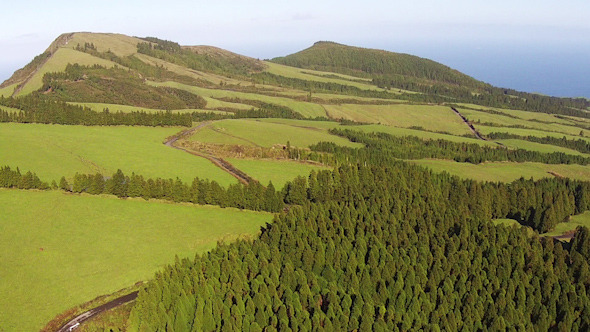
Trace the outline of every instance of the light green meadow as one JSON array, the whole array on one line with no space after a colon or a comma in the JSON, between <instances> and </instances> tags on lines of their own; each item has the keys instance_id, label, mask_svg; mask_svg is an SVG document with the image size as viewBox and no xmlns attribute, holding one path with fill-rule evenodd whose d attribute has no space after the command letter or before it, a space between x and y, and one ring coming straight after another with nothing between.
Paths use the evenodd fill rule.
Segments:
<instances>
[{"instance_id":1,"label":"light green meadow","mask_svg":"<svg viewBox=\"0 0 590 332\"><path fill-rule=\"evenodd\" d=\"M397 105L372 105L344 104L342 105L324 105L329 117L336 119L341 118L360 122L389 125L390 126L406 128L416 126L421 127L429 131L445 132L454 135L472 134L467 125L452 111L450 107L444 106L416 105L401 104Z\"/></svg>"},{"instance_id":2,"label":"light green meadow","mask_svg":"<svg viewBox=\"0 0 590 332\"><path fill-rule=\"evenodd\" d=\"M214 122L205 127L198 130L191 136L191 140L214 144L241 145L265 147L271 147L276 144L285 145L289 142L294 147L306 148L321 141L332 142L339 145L353 147L361 147L362 144L351 142L344 138L329 134L326 129L306 126L306 123L311 121L301 122L299 126L295 121L287 123L277 123L248 119L228 119Z\"/></svg>"},{"instance_id":3,"label":"light green meadow","mask_svg":"<svg viewBox=\"0 0 590 332\"><path fill-rule=\"evenodd\" d=\"M84 65L89 66L97 64L109 68L115 66L120 66L113 62L96 57L86 53L67 48L59 48L35 74L31 78L17 94L17 96L20 96L28 94L39 89L43 86L43 77L46 73L53 72L63 72L65 69L68 63L76 63L80 65Z\"/></svg>"},{"instance_id":4,"label":"light green meadow","mask_svg":"<svg viewBox=\"0 0 590 332\"><path fill-rule=\"evenodd\" d=\"M503 182L511 182L520 178L520 177L537 179L555 176L548 172L553 172L563 177L587 181L590 181L590 165L582 166L584 165L546 164L531 162L516 163L514 162L488 162L480 164L461 163L449 160L421 159L423 160L413 160L413 162L431 169L436 172L441 172L445 171L453 175L468 179L472 179L480 181Z\"/></svg>"},{"instance_id":5,"label":"light green meadow","mask_svg":"<svg viewBox=\"0 0 590 332\"><path fill-rule=\"evenodd\" d=\"M209 89L173 82L167 82L161 83L148 81L148 84L155 86L166 86L185 90L200 96L214 98L237 98L247 100L259 101L278 105L288 107L294 111L306 117L311 117L326 116L326 112L322 106L317 104L295 100L287 98L270 96L252 93L247 93L227 90L215 89Z\"/></svg>"},{"instance_id":6,"label":"light green meadow","mask_svg":"<svg viewBox=\"0 0 590 332\"><path fill-rule=\"evenodd\" d=\"M71 180L75 173L93 174L98 172L106 176L111 176L118 168L128 175L134 172L148 178L179 178L184 181L189 182L196 177L214 180L224 186L237 182L237 180L207 160L164 145L164 139L186 128L172 127L138 127L116 126L107 127L95 126L94 127L34 124L0 123L0 165L6 165L26 171L33 171L44 181L58 180L63 176Z\"/></svg>"},{"instance_id":7,"label":"light green meadow","mask_svg":"<svg viewBox=\"0 0 590 332\"><path fill-rule=\"evenodd\" d=\"M294 161L275 160L255 159L249 159L227 158L230 163L253 178L259 181L262 185L267 186L270 180L278 191L282 189L286 182L291 181L298 176L308 177L312 170L316 170L332 169L329 167L298 162Z\"/></svg>"},{"instance_id":8,"label":"light green meadow","mask_svg":"<svg viewBox=\"0 0 590 332\"><path fill-rule=\"evenodd\" d=\"M24 191L1 189L0 194L0 280L0 313L1 331L35 331L41 328L56 315L70 308L104 294L108 294L131 285L138 281L152 278L154 273L174 260L175 255L191 258L214 247L218 241L231 241L240 237L255 235L264 224L272 221L272 214L208 206L154 202L137 199L124 200L109 196L72 195L57 191Z\"/></svg>"}]
</instances>

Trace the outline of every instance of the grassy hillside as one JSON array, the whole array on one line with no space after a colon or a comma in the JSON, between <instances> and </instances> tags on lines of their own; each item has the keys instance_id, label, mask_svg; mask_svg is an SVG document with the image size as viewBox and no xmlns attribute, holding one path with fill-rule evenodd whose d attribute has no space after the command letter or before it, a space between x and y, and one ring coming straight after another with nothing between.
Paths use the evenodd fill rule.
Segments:
<instances>
[{"instance_id":1,"label":"grassy hillside","mask_svg":"<svg viewBox=\"0 0 590 332\"><path fill-rule=\"evenodd\" d=\"M468 163L461 163L450 160L429 160L419 160L413 162L431 169L436 172L446 172L467 179L471 179L479 181L506 182L511 182L521 177L537 179L554 177L556 175L569 178L590 181L590 166L557 164L553 165L530 162L517 163L511 162L488 162L476 165Z\"/></svg>"},{"instance_id":2,"label":"grassy hillside","mask_svg":"<svg viewBox=\"0 0 590 332\"><path fill-rule=\"evenodd\" d=\"M287 98L270 96L262 94L240 92L236 91L217 89L210 89L183 84L175 82L166 82L162 83L152 82L147 82L151 85L161 87L170 87L183 90L188 91L200 96L219 99L220 98L233 98L256 101L287 107L304 116L312 118L326 116L324 108L320 105L308 102L299 101Z\"/></svg>"},{"instance_id":3,"label":"grassy hillside","mask_svg":"<svg viewBox=\"0 0 590 332\"><path fill-rule=\"evenodd\" d=\"M341 105L325 105L326 111L331 118L340 118L354 121L370 123L376 123L405 128L414 127L421 127L429 131L445 132L455 135L469 135L471 132L463 122L449 107L441 106L419 105L408 105L404 104L396 105L374 105L345 104Z\"/></svg>"},{"instance_id":4,"label":"grassy hillside","mask_svg":"<svg viewBox=\"0 0 590 332\"><path fill-rule=\"evenodd\" d=\"M0 123L0 155L2 155L2 164L36 172L45 181L59 180L62 175L71 179L76 172L87 174L98 172L108 177L120 168L125 174L137 173L146 177L179 178L185 182L190 182L196 177L214 180L224 186L237 182L237 180L205 159L165 146L163 142L165 138L179 132L181 128L109 127L96 127Z\"/></svg>"},{"instance_id":5,"label":"grassy hillside","mask_svg":"<svg viewBox=\"0 0 590 332\"><path fill-rule=\"evenodd\" d=\"M260 227L273 219L270 214L241 211L236 209L151 202L140 200L122 200L111 197L81 196L55 192L41 192L10 190L0 190L0 207L3 217L0 221L0 273L2 281L0 285L0 320L4 331L29 331L38 330L55 315L69 308L103 294L110 293L150 277L165 264L173 260L175 255L182 257L193 257L196 252L203 252L214 247L217 241L227 241L257 233Z\"/></svg>"},{"instance_id":6,"label":"grassy hillside","mask_svg":"<svg viewBox=\"0 0 590 332\"><path fill-rule=\"evenodd\" d=\"M295 161L277 160L227 158L228 161L242 171L246 173L251 177L259 181L261 184L266 185L271 181L277 190L282 189L286 183L286 182L291 181L298 176L308 177L312 170L322 170L329 169L329 167L303 163Z\"/></svg>"},{"instance_id":7,"label":"grassy hillside","mask_svg":"<svg viewBox=\"0 0 590 332\"><path fill-rule=\"evenodd\" d=\"M190 139L207 143L222 144L230 144L265 147L271 147L275 145L286 145L288 141L293 147L305 148L322 141L333 142L341 146L359 147L363 145L351 142L346 139L333 135L329 134L326 129L314 127L310 126L309 122L290 121L289 123L281 123L244 119L237 120L225 120L217 121L197 131Z\"/></svg>"},{"instance_id":8,"label":"grassy hillside","mask_svg":"<svg viewBox=\"0 0 590 332\"><path fill-rule=\"evenodd\" d=\"M336 72L355 76L371 78L381 76L404 76L431 81L440 81L452 84L458 84L472 88L479 88L484 85L470 77L448 67L430 60L410 55L390 52L379 50L353 47L330 42L317 42L312 47L288 56L273 59L272 61L294 67Z\"/></svg>"},{"instance_id":9,"label":"grassy hillside","mask_svg":"<svg viewBox=\"0 0 590 332\"><path fill-rule=\"evenodd\" d=\"M86 66L99 65L110 68L116 65L116 64L110 61L98 58L82 52L66 48L60 48L48 59L44 66L33 75L16 95L16 96L20 96L28 94L39 89L43 86L43 77L46 73L57 72L61 72L65 71L67 65L75 63Z\"/></svg>"}]
</instances>

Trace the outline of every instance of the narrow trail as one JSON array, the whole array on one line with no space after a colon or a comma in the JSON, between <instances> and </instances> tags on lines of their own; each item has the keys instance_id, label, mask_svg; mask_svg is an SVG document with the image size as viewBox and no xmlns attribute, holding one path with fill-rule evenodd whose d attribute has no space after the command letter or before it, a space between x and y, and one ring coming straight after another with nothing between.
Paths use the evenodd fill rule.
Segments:
<instances>
[{"instance_id":1,"label":"narrow trail","mask_svg":"<svg viewBox=\"0 0 590 332\"><path fill-rule=\"evenodd\" d=\"M237 179L244 184L248 184L254 180L249 176L245 173L238 169L230 163L223 159L212 155L200 152L190 150L174 145L178 140L191 134L198 130L207 126L212 123L208 121L202 123L195 127L191 128L169 138L164 144L169 147L183 151L193 155L201 157L209 160L215 165L231 175Z\"/></svg>"},{"instance_id":2,"label":"narrow trail","mask_svg":"<svg viewBox=\"0 0 590 332\"><path fill-rule=\"evenodd\" d=\"M65 332L72 331L76 329L84 322L101 313L119 306L133 301L137 298L138 293L137 291L118 298L96 308L90 310L79 315L67 323L61 328L56 332Z\"/></svg>"},{"instance_id":3,"label":"narrow trail","mask_svg":"<svg viewBox=\"0 0 590 332\"><path fill-rule=\"evenodd\" d=\"M451 108L464 122L470 129L477 138L482 140L487 141L487 139L482 136L468 120L465 116L460 113L455 107L451 107Z\"/></svg>"}]
</instances>

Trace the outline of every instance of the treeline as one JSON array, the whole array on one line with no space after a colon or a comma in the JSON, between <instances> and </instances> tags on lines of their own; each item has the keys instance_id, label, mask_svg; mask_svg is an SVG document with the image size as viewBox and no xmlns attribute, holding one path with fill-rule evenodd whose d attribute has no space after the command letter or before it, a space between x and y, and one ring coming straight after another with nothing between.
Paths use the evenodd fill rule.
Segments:
<instances>
[{"instance_id":1,"label":"treeline","mask_svg":"<svg viewBox=\"0 0 590 332\"><path fill-rule=\"evenodd\" d=\"M403 162L395 162L385 166L351 166L317 173L316 178L326 178L327 183L305 186L308 200L300 207L293 207L265 228L258 239L221 246L206 254L177 261L160 272L140 293L129 320L129 331L214 331L306 331L315 330L324 331L491 330L528 330L585 331L590 329L590 268L588 262L590 243L587 229L579 230L569 249L559 242L528 235L525 229L498 227L478 217L482 208L465 182L449 176L433 174ZM555 180L538 192L542 194L553 184L568 186L563 180ZM315 194L315 189L328 191L324 199L321 192Z\"/></svg>"},{"instance_id":2,"label":"treeline","mask_svg":"<svg viewBox=\"0 0 590 332\"><path fill-rule=\"evenodd\" d=\"M250 74L250 76L256 83L290 87L296 89L318 93L324 92L363 97L389 99L400 99L400 94L393 94L386 91L370 90L365 90L354 86L341 84L330 82L321 82L310 80L306 80L282 76L266 72Z\"/></svg>"},{"instance_id":3,"label":"treeline","mask_svg":"<svg viewBox=\"0 0 590 332\"><path fill-rule=\"evenodd\" d=\"M582 139L573 140L569 140L566 136L560 138L549 136L544 137L530 136L524 136L502 132L494 132L487 135L488 138L493 139L517 139L524 140L537 143L546 144L567 148L578 151L578 152L590 154L590 141Z\"/></svg>"},{"instance_id":4,"label":"treeline","mask_svg":"<svg viewBox=\"0 0 590 332\"><path fill-rule=\"evenodd\" d=\"M135 72L117 67L107 68L96 65L92 66L81 66L77 64L68 64L64 72L52 73L45 74L43 78L44 85L41 90L47 96L51 98L73 102L91 102L130 105L149 108L170 110L177 109L200 109L206 107L206 101L201 97L184 90L167 87L155 87L145 84L143 78Z\"/></svg>"},{"instance_id":5,"label":"treeline","mask_svg":"<svg viewBox=\"0 0 590 332\"><path fill-rule=\"evenodd\" d=\"M130 55L125 57L121 57L109 50L102 52L98 51L92 43L85 43L84 46L78 44L75 49L106 60L114 62L122 66L133 70L147 78L157 81L174 81L190 85L194 85L206 87L213 84L205 80L175 73L166 69L163 65L151 65L143 61L134 55Z\"/></svg>"},{"instance_id":6,"label":"treeline","mask_svg":"<svg viewBox=\"0 0 590 332\"><path fill-rule=\"evenodd\" d=\"M35 94L14 98L11 97L7 98L0 96L0 105L18 109L20 111L12 111L0 110L0 122L34 123L53 124L76 125L130 125L153 126L192 126L192 117L206 116L198 114L193 115L182 113L174 113L169 111L163 112L147 112L143 111L126 113L122 112L110 112L107 108L102 112L96 112L89 108L71 104L61 101L57 101L51 100L42 95Z\"/></svg>"},{"instance_id":7,"label":"treeline","mask_svg":"<svg viewBox=\"0 0 590 332\"><path fill-rule=\"evenodd\" d=\"M225 188L214 181L196 178L190 184L184 183L179 179L174 179L150 178L146 179L142 176L134 173L128 176L119 170L107 179L101 174L75 174L71 186L63 176L59 183L58 188L67 191L97 195L102 194L111 194L121 198L132 197L140 197L146 199L161 199L176 202L188 202L199 204L217 205L223 207L232 207L257 211L280 212L284 205L283 198L284 194L275 190L274 185L270 182L267 187L263 187L259 182L254 181L247 185L239 183L232 184Z\"/></svg>"},{"instance_id":8,"label":"treeline","mask_svg":"<svg viewBox=\"0 0 590 332\"><path fill-rule=\"evenodd\" d=\"M51 188L47 183L40 180L38 176L34 173L28 171L24 174L22 174L19 168L12 170L9 166L5 166L0 168L0 188L7 188L30 189L36 189L45 190Z\"/></svg>"},{"instance_id":9,"label":"treeline","mask_svg":"<svg viewBox=\"0 0 590 332\"><path fill-rule=\"evenodd\" d=\"M305 118L299 113L294 111L290 108L285 106L255 100L251 100L234 97L235 98L224 97L226 98L218 98L218 100L233 103L237 103L254 106L252 110L232 110L235 114L235 118L264 118L266 117L273 118L304 119Z\"/></svg>"},{"instance_id":10,"label":"treeline","mask_svg":"<svg viewBox=\"0 0 590 332\"><path fill-rule=\"evenodd\" d=\"M356 160L369 160L377 162L394 157L404 159L412 159L435 158L446 159L477 164L488 161L537 162L549 164L573 164L586 165L590 164L590 158L578 155L572 155L561 152L545 153L520 149L513 150L502 147L483 146L473 143L460 143L441 139L433 140L426 140L413 136L407 136L399 137L384 133L365 133L355 130L334 128L328 131L332 134L347 138L352 141L365 144L367 148L356 149L338 146L329 142L321 142L310 147L313 151L333 153L340 157L342 163L352 158Z\"/></svg>"},{"instance_id":11,"label":"treeline","mask_svg":"<svg viewBox=\"0 0 590 332\"><path fill-rule=\"evenodd\" d=\"M179 65L195 70L217 73L232 77L239 76L245 77L251 72L256 72L265 69L260 61L243 56L237 55L223 50L213 49L210 54L204 49L199 53L189 48L183 48L177 43L156 38L148 37L144 43L138 43L137 48L138 53L144 54Z\"/></svg>"}]
</instances>

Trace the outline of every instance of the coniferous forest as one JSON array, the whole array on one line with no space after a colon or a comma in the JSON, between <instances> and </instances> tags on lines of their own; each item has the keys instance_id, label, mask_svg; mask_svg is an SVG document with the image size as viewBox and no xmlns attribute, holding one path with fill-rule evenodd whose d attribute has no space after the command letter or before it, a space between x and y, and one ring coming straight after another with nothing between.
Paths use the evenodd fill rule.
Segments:
<instances>
[{"instance_id":1,"label":"coniferous forest","mask_svg":"<svg viewBox=\"0 0 590 332\"><path fill-rule=\"evenodd\" d=\"M276 217L275 222L264 229L259 239L222 246L207 254L177 261L163 271L141 292L131 315L131 330L147 331L162 330L187 331L338 330L387 331L420 330L537 330L582 331L590 329L590 300L587 295L590 282L588 229L578 231L571 247L567 248L551 239L532 237L523 229L496 227L480 212L486 209L482 200L470 200L465 184L444 176L436 176L414 166L397 163L388 166L380 165L344 167L310 177L310 184L292 200L301 204ZM535 211L535 205L523 206L527 211ZM522 194L526 189L509 188ZM331 186L320 185L320 178ZM549 187L560 187L555 180Z\"/></svg>"}]
</instances>

